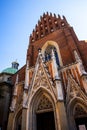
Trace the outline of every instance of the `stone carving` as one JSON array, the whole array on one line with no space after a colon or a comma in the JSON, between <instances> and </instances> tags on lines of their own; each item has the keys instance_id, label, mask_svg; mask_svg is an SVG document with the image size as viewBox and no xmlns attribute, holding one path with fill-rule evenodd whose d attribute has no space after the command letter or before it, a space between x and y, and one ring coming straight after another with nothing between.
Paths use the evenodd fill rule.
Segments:
<instances>
[{"instance_id":1,"label":"stone carving","mask_svg":"<svg viewBox=\"0 0 87 130\"><path fill-rule=\"evenodd\" d=\"M76 117L81 116L83 116L87 114L84 110L80 105L76 105L74 112L74 116Z\"/></svg>"},{"instance_id":2,"label":"stone carving","mask_svg":"<svg viewBox=\"0 0 87 130\"><path fill-rule=\"evenodd\" d=\"M43 95L38 106L37 110L40 111L38 110L51 109L52 108L52 104L48 99L47 97Z\"/></svg>"},{"instance_id":3,"label":"stone carving","mask_svg":"<svg viewBox=\"0 0 87 130\"><path fill-rule=\"evenodd\" d=\"M70 103L68 102L73 98L78 97L84 99L82 100L87 100L87 97L86 96L81 89L81 85L80 87L77 82L75 80L69 72L68 74L68 79L67 92L66 99L66 103Z\"/></svg>"},{"instance_id":4,"label":"stone carving","mask_svg":"<svg viewBox=\"0 0 87 130\"><path fill-rule=\"evenodd\" d=\"M44 74L43 69L40 68L42 67L40 67L36 76L35 82L34 85L34 89L38 88L36 87L45 86L46 88L47 84L47 80L45 75Z\"/></svg>"},{"instance_id":5,"label":"stone carving","mask_svg":"<svg viewBox=\"0 0 87 130\"><path fill-rule=\"evenodd\" d=\"M48 70L47 72L45 66L46 68L46 66L44 62L43 63L42 55L39 53L35 67L34 73L32 79L32 81L29 88L28 97L27 104L30 100L30 97L32 100L32 98L36 92L37 92L40 87L42 88L49 89L47 90L56 96L55 88L50 81L54 82L51 80L51 76L50 75L50 80L48 76Z\"/></svg>"}]
</instances>

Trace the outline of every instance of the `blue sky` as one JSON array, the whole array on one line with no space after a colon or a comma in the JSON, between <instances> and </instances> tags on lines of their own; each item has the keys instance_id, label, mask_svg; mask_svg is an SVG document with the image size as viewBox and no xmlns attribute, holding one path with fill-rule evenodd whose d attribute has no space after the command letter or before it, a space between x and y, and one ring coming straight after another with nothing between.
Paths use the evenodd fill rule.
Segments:
<instances>
[{"instance_id":1,"label":"blue sky","mask_svg":"<svg viewBox=\"0 0 87 130\"><path fill-rule=\"evenodd\" d=\"M51 12L56 14L64 15L71 26L73 26L74 29L80 41L81 40L87 40L87 0L0 0L0 73L4 68L11 67L11 62L15 61L16 58L20 65L19 68L23 66L26 62L26 55L29 42L29 36L37 23L37 22L42 14L43 15L44 12Z\"/></svg>"}]
</instances>

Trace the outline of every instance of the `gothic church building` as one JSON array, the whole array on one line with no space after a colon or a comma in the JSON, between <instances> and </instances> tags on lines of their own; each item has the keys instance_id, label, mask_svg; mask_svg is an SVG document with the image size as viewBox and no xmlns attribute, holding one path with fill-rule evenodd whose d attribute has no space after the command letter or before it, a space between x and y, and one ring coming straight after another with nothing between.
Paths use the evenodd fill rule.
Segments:
<instances>
[{"instance_id":1,"label":"gothic church building","mask_svg":"<svg viewBox=\"0 0 87 130\"><path fill-rule=\"evenodd\" d=\"M65 17L57 16L47 12L47 13L40 17L40 19L36 25L35 28L30 36L29 40L29 44L26 57L26 64L11 77L11 79L13 86L13 90L9 113L8 121L7 130L87 130L87 41L79 41L74 31L72 26L70 26Z\"/></svg>"}]
</instances>

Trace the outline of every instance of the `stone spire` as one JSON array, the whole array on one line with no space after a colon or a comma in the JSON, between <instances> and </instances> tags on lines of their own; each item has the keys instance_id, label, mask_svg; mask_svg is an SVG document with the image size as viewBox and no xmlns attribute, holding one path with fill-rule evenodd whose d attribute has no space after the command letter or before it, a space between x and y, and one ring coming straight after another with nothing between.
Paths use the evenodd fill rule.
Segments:
<instances>
[{"instance_id":1,"label":"stone spire","mask_svg":"<svg viewBox=\"0 0 87 130\"><path fill-rule=\"evenodd\" d=\"M58 79L56 80L60 79L59 75L58 68L56 61L55 55L53 49L52 52L52 65L53 75L53 79L55 80Z\"/></svg>"},{"instance_id":2,"label":"stone spire","mask_svg":"<svg viewBox=\"0 0 87 130\"><path fill-rule=\"evenodd\" d=\"M55 55L53 49L52 52L52 68L53 76L53 80L54 80L57 92L57 96L58 100L61 100L62 102L63 98L63 94L62 87L61 80L59 76L58 66L57 65Z\"/></svg>"}]
</instances>

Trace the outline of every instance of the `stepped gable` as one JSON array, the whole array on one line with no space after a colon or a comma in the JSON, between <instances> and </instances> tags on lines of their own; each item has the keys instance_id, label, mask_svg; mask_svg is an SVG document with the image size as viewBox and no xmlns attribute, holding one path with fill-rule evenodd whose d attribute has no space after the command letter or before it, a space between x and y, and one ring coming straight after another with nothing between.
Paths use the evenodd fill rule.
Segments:
<instances>
[{"instance_id":1,"label":"stepped gable","mask_svg":"<svg viewBox=\"0 0 87 130\"><path fill-rule=\"evenodd\" d=\"M51 33L55 31L56 30L63 28L67 26L69 26L69 25L64 15L61 19L60 15L56 16L54 13L54 16L51 12L50 15L47 11L46 15L44 12L43 16L40 17L40 20L38 20L38 25L37 23L34 30L33 28L33 31L31 35L30 36L30 43L32 43L38 40Z\"/></svg>"}]
</instances>

